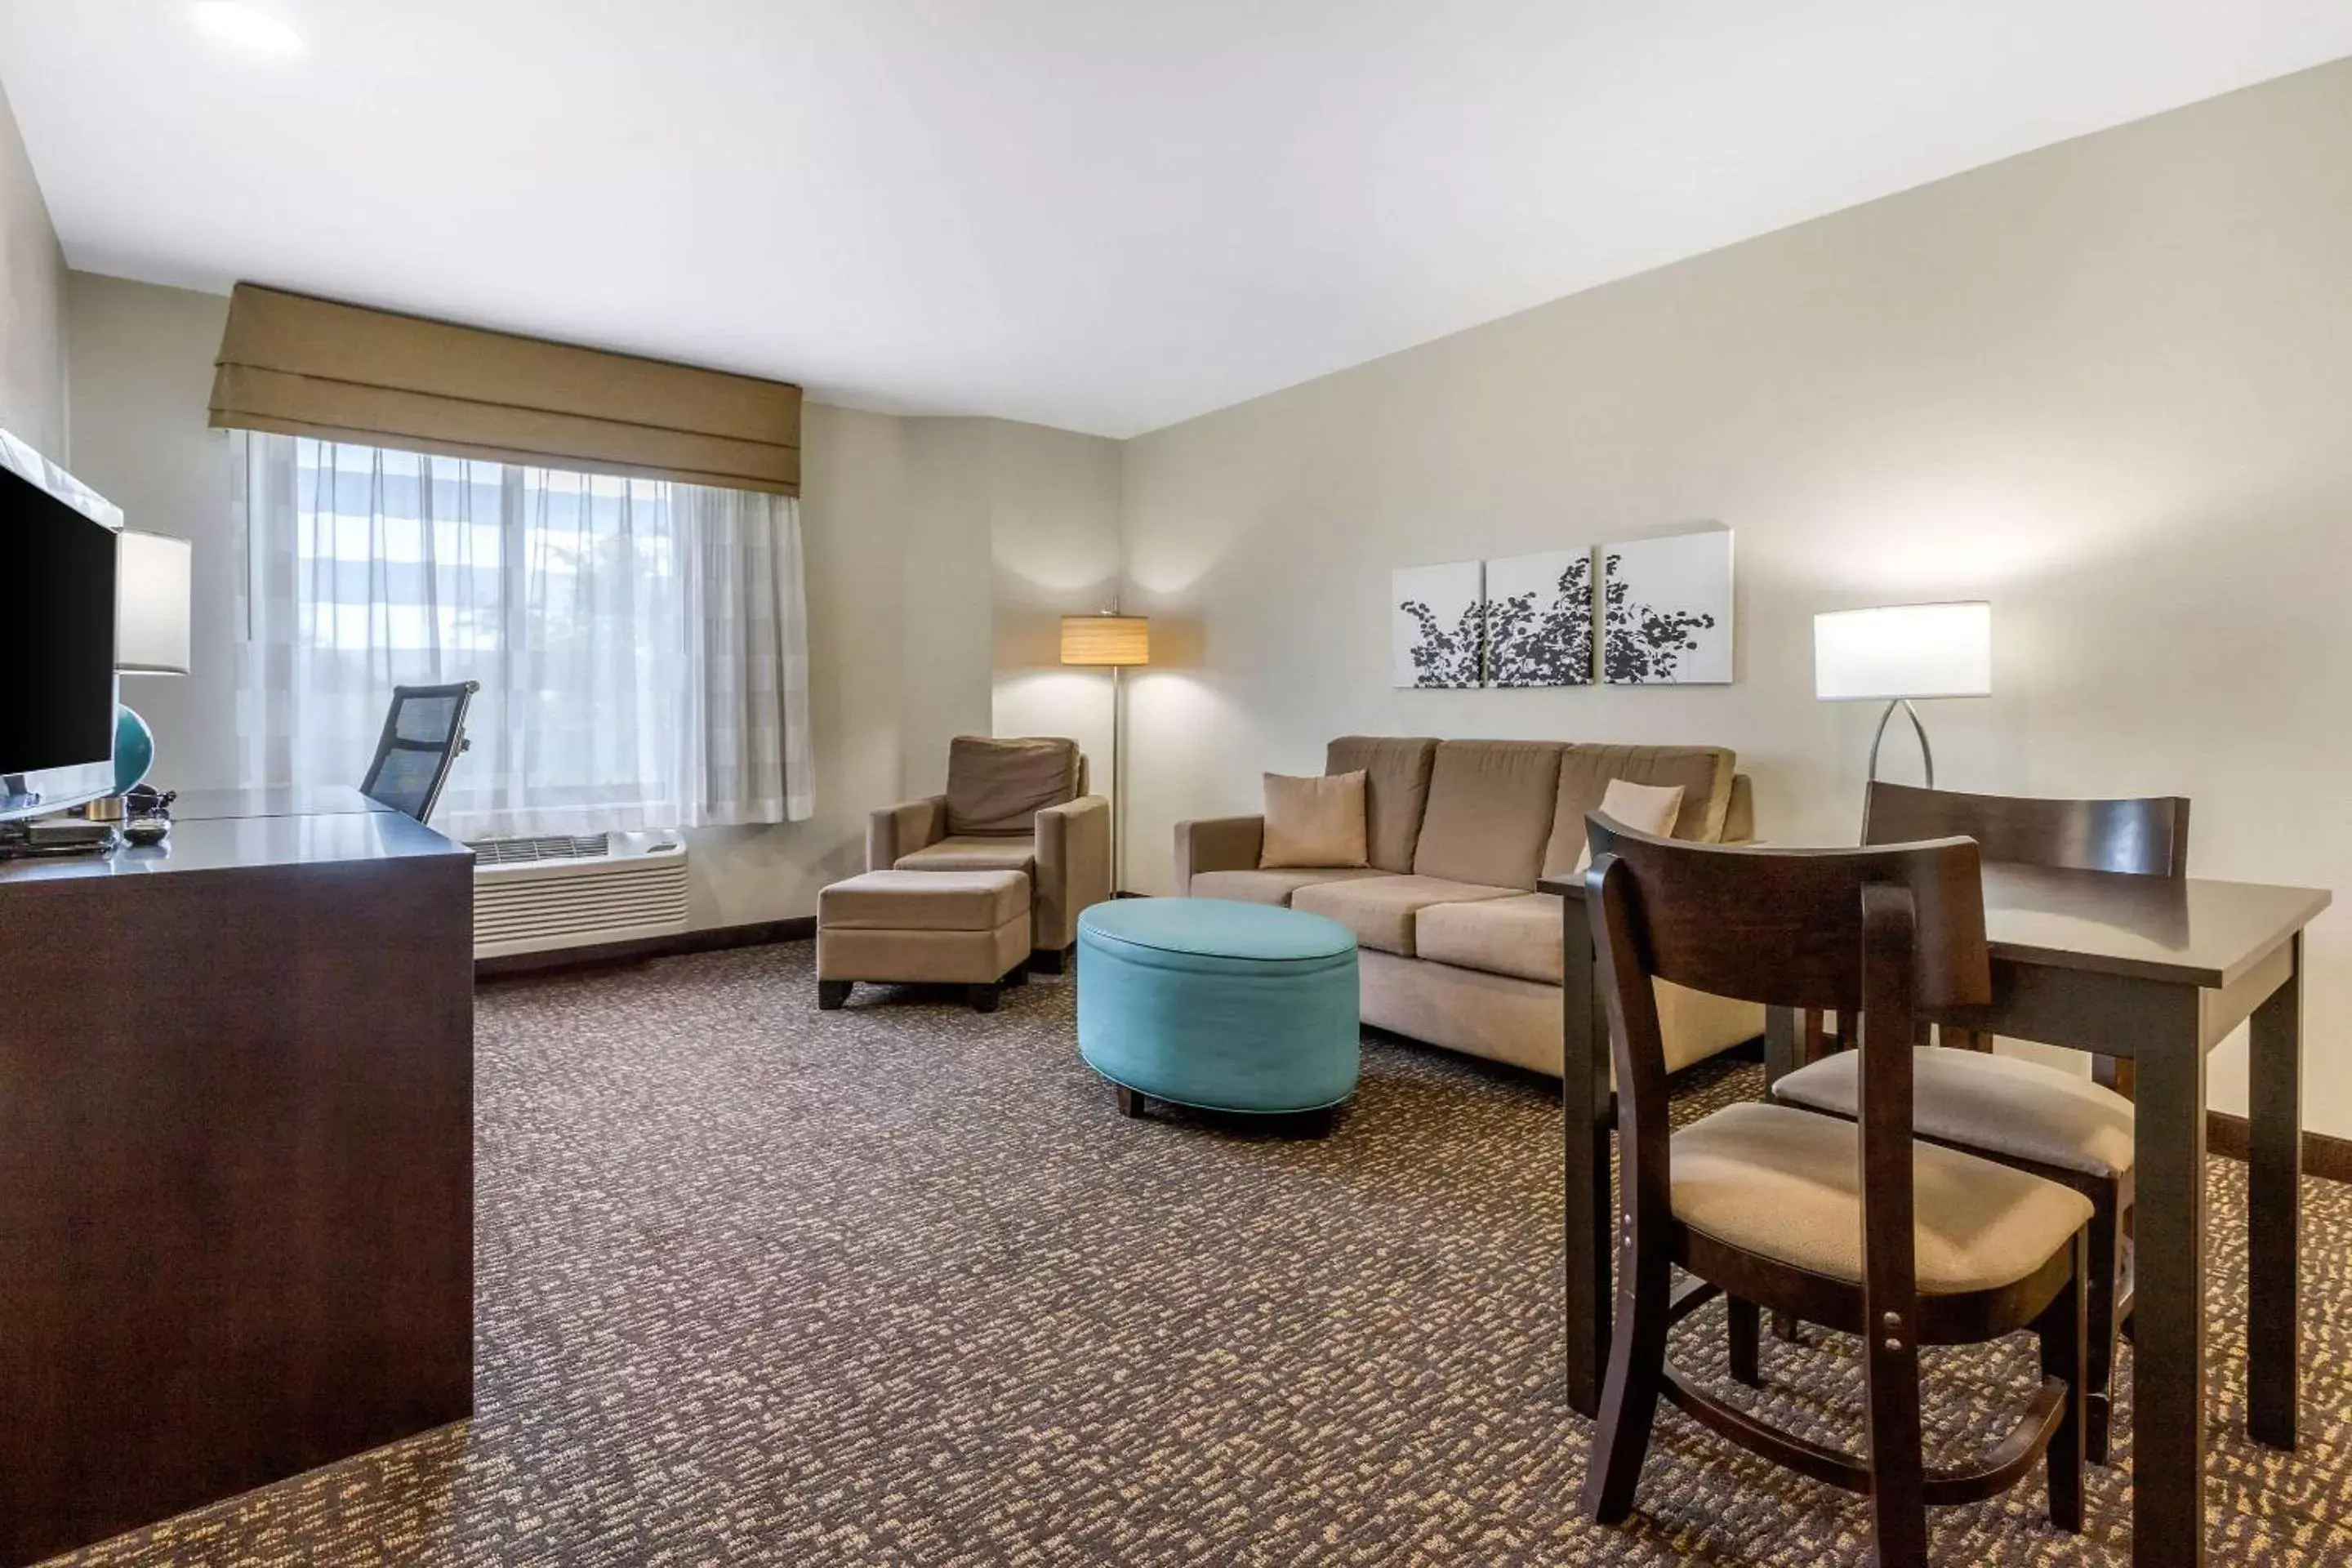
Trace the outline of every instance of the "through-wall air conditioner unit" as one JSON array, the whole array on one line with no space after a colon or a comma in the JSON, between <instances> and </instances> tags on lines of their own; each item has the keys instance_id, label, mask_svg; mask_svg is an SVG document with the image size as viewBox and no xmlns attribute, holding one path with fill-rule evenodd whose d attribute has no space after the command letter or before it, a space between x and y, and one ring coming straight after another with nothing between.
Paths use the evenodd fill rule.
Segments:
<instances>
[{"instance_id":1,"label":"through-wall air conditioner unit","mask_svg":"<svg viewBox=\"0 0 2352 1568\"><path fill-rule=\"evenodd\" d=\"M687 850L676 832L612 832L589 835L486 838L468 844L475 853L474 953L479 959L669 935L688 929Z\"/></svg>"}]
</instances>

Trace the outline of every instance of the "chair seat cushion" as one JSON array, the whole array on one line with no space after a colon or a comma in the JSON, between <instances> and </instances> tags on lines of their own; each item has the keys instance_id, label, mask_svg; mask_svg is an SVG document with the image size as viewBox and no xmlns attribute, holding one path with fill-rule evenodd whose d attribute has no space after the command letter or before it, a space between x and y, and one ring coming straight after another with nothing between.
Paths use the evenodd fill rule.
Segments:
<instances>
[{"instance_id":1,"label":"chair seat cushion","mask_svg":"<svg viewBox=\"0 0 2352 1568\"><path fill-rule=\"evenodd\" d=\"M1035 839L1028 835L996 837L951 837L901 857L895 862L895 869L912 871L968 871L1009 870L1034 876Z\"/></svg>"},{"instance_id":2,"label":"chair seat cushion","mask_svg":"<svg viewBox=\"0 0 2352 1568\"><path fill-rule=\"evenodd\" d=\"M1851 1122L1783 1106L1747 1103L1717 1110L1672 1135L1673 1214L1685 1226L1732 1247L1842 1281L1858 1284L1862 1279L1862 1212L1857 1126ZM1916 1270L1922 1295L1946 1296L1999 1289L2032 1275L2090 1221L2093 1206L2080 1194L2028 1173L1934 1144L1914 1143Z\"/></svg>"},{"instance_id":3,"label":"chair seat cushion","mask_svg":"<svg viewBox=\"0 0 2352 1568\"><path fill-rule=\"evenodd\" d=\"M820 931L859 930L908 931L990 931L1029 914L1029 880L1017 871L921 872L887 870L866 873L826 887L819 894L818 917Z\"/></svg>"},{"instance_id":4,"label":"chair seat cushion","mask_svg":"<svg viewBox=\"0 0 2352 1568\"><path fill-rule=\"evenodd\" d=\"M1318 883L1299 888L1292 896L1290 908L1325 916L1349 928L1362 946L1407 957L1416 956L1415 915L1433 905L1515 897L1519 889L1454 881L1433 876L1385 876Z\"/></svg>"},{"instance_id":5,"label":"chair seat cushion","mask_svg":"<svg viewBox=\"0 0 2352 1568\"><path fill-rule=\"evenodd\" d=\"M2090 1080L2042 1063L1959 1049L1918 1047L1915 1052L1914 1126L1921 1135L1995 1154L2116 1180L2132 1169L2135 1152L2135 1114L2130 1100ZM1780 1079L1772 1093L1781 1102L1852 1118L1858 1101L1858 1057L1853 1051L1842 1051Z\"/></svg>"},{"instance_id":6,"label":"chair seat cushion","mask_svg":"<svg viewBox=\"0 0 2352 1568\"><path fill-rule=\"evenodd\" d=\"M1297 889L1320 883L1383 876L1387 874L1371 868L1258 868L1196 872L1190 882L1189 897L1287 907Z\"/></svg>"}]
</instances>

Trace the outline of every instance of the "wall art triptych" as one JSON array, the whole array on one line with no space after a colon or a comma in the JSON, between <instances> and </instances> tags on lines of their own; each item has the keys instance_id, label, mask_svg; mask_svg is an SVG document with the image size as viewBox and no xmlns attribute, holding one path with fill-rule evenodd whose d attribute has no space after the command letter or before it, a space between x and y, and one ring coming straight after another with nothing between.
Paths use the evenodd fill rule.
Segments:
<instances>
[{"instance_id":1,"label":"wall art triptych","mask_svg":"<svg viewBox=\"0 0 2352 1568\"><path fill-rule=\"evenodd\" d=\"M1723 684L1732 680L1732 534L1713 530L1502 558L1401 569L1391 574L1392 679L1399 688L1557 687L1593 684Z\"/></svg>"}]
</instances>

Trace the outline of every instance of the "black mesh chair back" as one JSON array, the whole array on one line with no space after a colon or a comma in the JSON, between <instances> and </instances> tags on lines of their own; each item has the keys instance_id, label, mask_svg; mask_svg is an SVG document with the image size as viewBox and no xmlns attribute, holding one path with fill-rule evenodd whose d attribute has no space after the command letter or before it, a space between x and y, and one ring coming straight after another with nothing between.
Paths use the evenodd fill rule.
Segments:
<instances>
[{"instance_id":1,"label":"black mesh chair back","mask_svg":"<svg viewBox=\"0 0 2352 1568\"><path fill-rule=\"evenodd\" d=\"M464 718L479 683L469 680L447 685L395 687L375 755L360 790L370 798L421 822L428 821L457 756L465 750Z\"/></svg>"}]
</instances>

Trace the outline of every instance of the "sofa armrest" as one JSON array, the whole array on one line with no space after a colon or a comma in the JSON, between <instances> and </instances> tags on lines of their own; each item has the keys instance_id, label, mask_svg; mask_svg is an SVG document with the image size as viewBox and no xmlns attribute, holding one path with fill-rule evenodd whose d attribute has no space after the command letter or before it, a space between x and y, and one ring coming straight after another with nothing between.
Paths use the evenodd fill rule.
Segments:
<instances>
[{"instance_id":1,"label":"sofa armrest","mask_svg":"<svg viewBox=\"0 0 2352 1568\"><path fill-rule=\"evenodd\" d=\"M890 870L900 858L941 840L946 837L947 800L942 795L874 811L869 817L866 855L867 870Z\"/></svg>"},{"instance_id":2,"label":"sofa armrest","mask_svg":"<svg viewBox=\"0 0 2352 1568\"><path fill-rule=\"evenodd\" d=\"M1112 898L1111 810L1107 798L1088 795L1035 814L1035 876L1034 887L1033 943L1040 951L1058 952L1076 941L1077 918L1087 908Z\"/></svg>"},{"instance_id":3,"label":"sofa armrest","mask_svg":"<svg viewBox=\"0 0 2352 1568\"><path fill-rule=\"evenodd\" d=\"M1731 781L1720 843L1727 844L1752 844L1756 837L1752 783L1748 774L1736 773Z\"/></svg>"},{"instance_id":4,"label":"sofa armrest","mask_svg":"<svg viewBox=\"0 0 2352 1568\"><path fill-rule=\"evenodd\" d=\"M1255 869L1263 848L1264 816L1249 816L1179 822L1175 828L1174 881L1178 896L1189 896L1193 875L1211 870Z\"/></svg>"}]
</instances>

